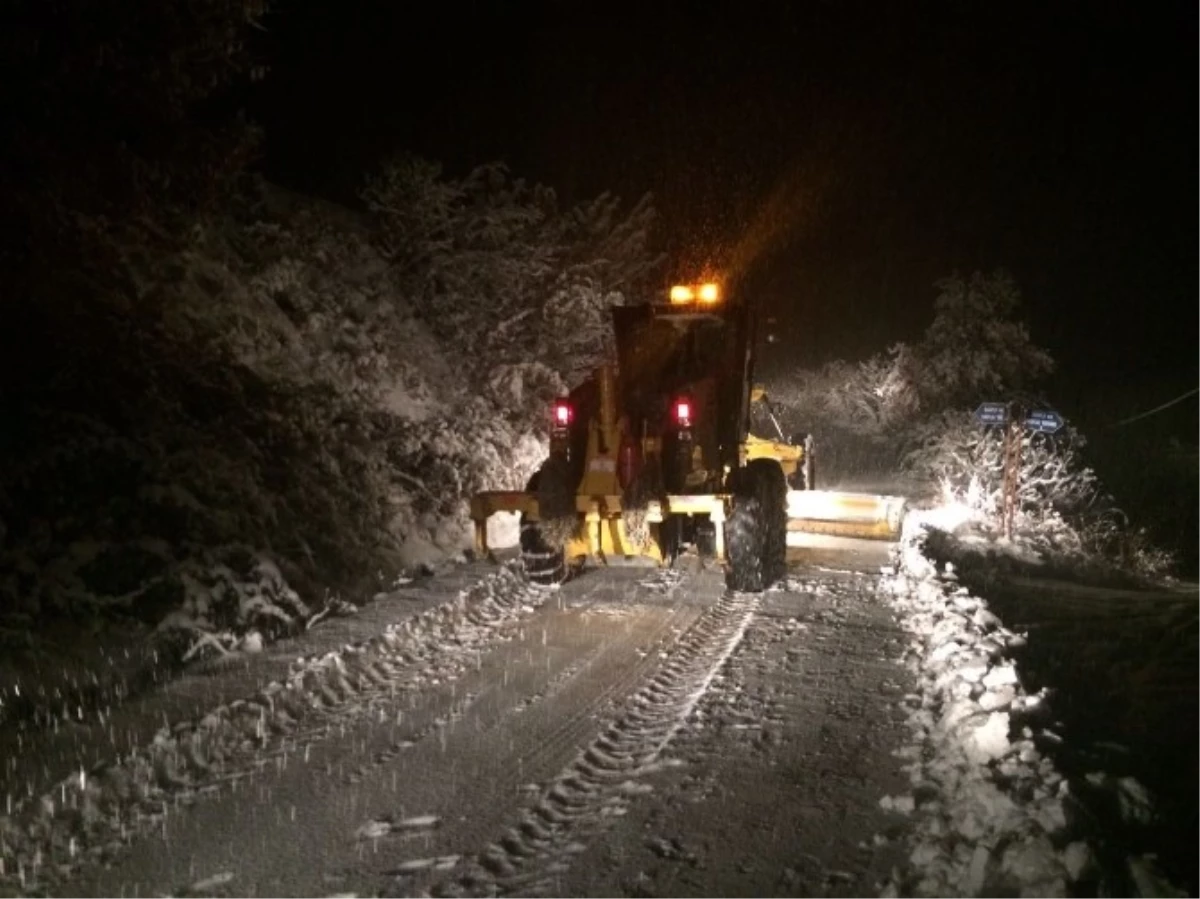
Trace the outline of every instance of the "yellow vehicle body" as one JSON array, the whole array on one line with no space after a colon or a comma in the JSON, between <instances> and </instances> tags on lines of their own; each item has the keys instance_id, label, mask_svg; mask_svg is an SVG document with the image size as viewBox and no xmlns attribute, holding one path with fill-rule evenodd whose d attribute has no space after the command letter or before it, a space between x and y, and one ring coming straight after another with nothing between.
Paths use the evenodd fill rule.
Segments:
<instances>
[{"instance_id":1,"label":"yellow vehicle body","mask_svg":"<svg viewBox=\"0 0 1200 899\"><path fill-rule=\"evenodd\" d=\"M672 287L669 305L636 308L667 330L638 332L636 323L614 314L618 353L579 388L580 402L587 406L586 432L572 428L573 406L556 407L551 432L551 456L539 474L539 490L480 492L470 503L477 552L488 556L487 521L496 512L521 513L524 528L532 524L544 544L538 553L561 551L567 566L589 559L603 564L640 559L656 564L669 563L686 529L698 540L697 519L706 519L715 558L726 560L724 524L733 511L732 478L756 460L775 459L788 483L806 488L789 492L787 529L890 539L898 533L903 500L812 490L811 441L800 444L761 438L749 432L750 409L759 402L770 412L764 389L752 383L753 329L748 318L723 318L724 297L718 284ZM712 378L702 362L692 366L683 380L673 365L695 359L682 351L701 345L703 329L715 321L740 321L726 341L709 345L716 373ZM648 393L686 399L671 428L653 420L656 414L646 403ZM714 443L693 436L692 401L701 408L700 429L725 423ZM649 488L620 463L636 457L638 472L658 472ZM641 485L635 508L624 483ZM696 394L673 394L679 383L689 384ZM546 467L557 461L554 479ZM554 482L553 491L546 494L546 481Z\"/></svg>"},{"instance_id":2,"label":"yellow vehicle body","mask_svg":"<svg viewBox=\"0 0 1200 899\"><path fill-rule=\"evenodd\" d=\"M719 561L725 558L723 526L732 497L725 493L667 494L644 509L647 534L640 540L630 534L615 452L601 448L619 446L618 421L612 408L605 402L613 383L611 371L602 370L596 375L602 387L601 415L591 423L583 475L575 496L576 525L563 542L563 553L570 564L589 559L604 564L641 558L658 565L669 562L661 535L661 525L667 515L704 516L715 525L714 554ZM901 497L814 490L790 490L788 494L788 530L871 539L895 539L898 535L906 501ZM488 556L487 520L498 512L518 513L535 522L541 520L538 496L530 491L486 491L475 494L470 505L477 553ZM740 450L743 461L765 458L777 460L789 480L805 463L807 447L748 435ZM661 453L661 442L649 436L641 440L641 451L646 458Z\"/></svg>"},{"instance_id":3,"label":"yellow vehicle body","mask_svg":"<svg viewBox=\"0 0 1200 899\"><path fill-rule=\"evenodd\" d=\"M672 514L705 515L716 525L716 551L718 558L724 558L724 543L721 525L725 519L728 497L721 494L664 495L660 500L650 502L644 512L649 539L635 540L629 532L615 448L620 446L623 427L616 414L613 394L615 378L611 366L603 366L596 375L600 388L600 415L590 422L582 478L575 496L575 511L579 525L563 544L567 560L589 557L604 561L619 559L645 558L660 564L666 561L660 531L665 517ZM487 541L487 519L496 512L517 512L532 521L541 521L538 496L529 491L484 491L473 496L470 510L474 525L476 551L485 557L490 551ZM644 458L658 456L662 450L661 441L654 436L640 439L640 450Z\"/></svg>"}]
</instances>

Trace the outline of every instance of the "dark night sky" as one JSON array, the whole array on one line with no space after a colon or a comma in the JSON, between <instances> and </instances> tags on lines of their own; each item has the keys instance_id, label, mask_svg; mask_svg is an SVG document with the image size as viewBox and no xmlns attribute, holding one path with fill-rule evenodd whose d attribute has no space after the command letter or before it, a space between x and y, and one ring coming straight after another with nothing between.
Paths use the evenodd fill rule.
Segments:
<instances>
[{"instance_id":1,"label":"dark night sky","mask_svg":"<svg viewBox=\"0 0 1200 899\"><path fill-rule=\"evenodd\" d=\"M272 72L254 99L253 115L268 129L267 172L287 185L345 200L380 157L403 148L443 161L452 174L480 162L503 158L518 175L551 184L569 201L610 189L632 200L648 189L656 194L665 249L683 265L706 261L738 266L790 328L787 346L798 364L867 353L918 333L927 321L936 278L958 271L1007 267L1023 290L1035 335L1060 361L1063 385L1164 379L1164 390L1195 386L1197 367L1197 130L1197 5L1191 1L1127 4L668 2L443 2L432 8L393 2L276 0L267 38Z\"/></svg>"}]
</instances>

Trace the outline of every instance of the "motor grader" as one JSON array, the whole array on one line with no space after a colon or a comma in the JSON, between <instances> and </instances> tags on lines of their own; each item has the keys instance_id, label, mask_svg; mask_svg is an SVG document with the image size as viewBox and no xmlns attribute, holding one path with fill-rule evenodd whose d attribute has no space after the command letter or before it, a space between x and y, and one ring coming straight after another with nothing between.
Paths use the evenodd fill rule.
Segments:
<instances>
[{"instance_id":1,"label":"motor grader","mask_svg":"<svg viewBox=\"0 0 1200 899\"><path fill-rule=\"evenodd\" d=\"M899 527L901 499L814 491L813 440L795 440L771 439L751 434L751 410L767 400L753 381L757 321L753 305L709 283L673 286L662 301L612 308L616 353L579 386L555 401L550 412L549 455L523 491L485 491L472 497L477 552L488 556L487 521L492 514L504 511L521 513L520 547L528 575L538 583L560 583L579 565L643 561L668 566L689 546L724 565L730 589L757 592L785 577L788 530L820 531L865 537L893 537Z\"/></svg>"}]
</instances>

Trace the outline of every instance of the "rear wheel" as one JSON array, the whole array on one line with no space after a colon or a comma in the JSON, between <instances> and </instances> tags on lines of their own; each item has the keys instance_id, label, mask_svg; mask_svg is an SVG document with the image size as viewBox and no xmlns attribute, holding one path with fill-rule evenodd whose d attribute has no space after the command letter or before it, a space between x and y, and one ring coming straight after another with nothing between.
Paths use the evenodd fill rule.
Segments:
<instances>
[{"instance_id":1,"label":"rear wheel","mask_svg":"<svg viewBox=\"0 0 1200 899\"><path fill-rule=\"evenodd\" d=\"M659 526L659 535L660 549L664 561L668 566L673 566L680 554L684 540L684 530L685 520L684 516L677 514L667 514Z\"/></svg>"},{"instance_id":2,"label":"rear wheel","mask_svg":"<svg viewBox=\"0 0 1200 899\"><path fill-rule=\"evenodd\" d=\"M787 484L781 466L773 460L755 460L761 464L761 473L757 477L761 493L760 499L763 533L763 576L764 588L786 580L787 500Z\"/></svg>"},{"instance_id":3,"label":"rear wheel","mask_svg":"<svg viewBox=\"0 0 1200 899\"><path fill-rule=\"evenodd\" d=\"M539 520L531 520L523 514L520 521L520 550L527 578L534 583L548 585L564 583L568 576L564 547L564 531L571 530L574 519L574 498L569 468L565 461L552 457L545 462L540 470L531 477L526 489L537 495L539 503Z\"/></svg>"},{"instance_id":4,"label":"rear wheel","mask_svg":"<svg viewBox=\"0 0 1200 899\"><path fill-rule=\"evenodd\" d=\"M733 486L733 507L726 523L726 548L728 556L727 585L730 589L743 592L759 592L786 577L786 480L778 462L768 459L755 459L736 474Z\"/></svg>"},{"instance_id":5,"label":"rear wheel","mask_svg":"<svg viewBox=\"0 0 1200 899\"><path fill-rule=\"evenodd\" d=\"M713 559L716 554L716 525L710 520L706 518L694 522L694 541L697 552L702 559Z\"/></svg>"}]
</instances>

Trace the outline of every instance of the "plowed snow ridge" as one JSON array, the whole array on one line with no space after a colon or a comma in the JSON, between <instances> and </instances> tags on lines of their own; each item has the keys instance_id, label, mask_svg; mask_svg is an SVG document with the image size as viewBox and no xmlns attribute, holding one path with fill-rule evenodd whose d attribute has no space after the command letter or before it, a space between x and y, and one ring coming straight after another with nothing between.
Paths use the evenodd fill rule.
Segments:
<instances>
[{"instance_id":1,"label":"plowed snow ridge","mask_svg":"<svg viewBox=\"0 0 1200 899\"><path fill-rule=\"evenodd\" d=\"M149 745L130 755L70 776L46 793L17 802L10 796L0 820L0 883L25 891L40 890L67 879L85 863L109 862L139 834L161 826L171 808L190 805L264 769L287 764L289 756L305 755L313 742L343 731L350 721L379 714L382 702L435 681L452 680L476 663L481 652L555 593L528 585L515 566L510 565L448 602L387 629L379 636L318 657L298 659L286 680L273 682L253 696L215 708L202 718L165 725Z\"/></svg>"},{"instance_id":2,"label":"plowed snow ridge","mask_svg":"<svg viewBox=\"0 0 1200 899\"><path fill-rule=\"evenodd\" d=\"M898 570L884 578L881 587L912 637L905 662L918 678L919 694L906 697L912 743L900 751L912 784L911 794L883 797L882 806L915 817L908 875L887 888L884 895L953 896L1002 895L1066 896L1090 865L1091 853L1086 844L1071 840L1063 804L1070 789L1051 761L1037 750L1029 727L1022 727L1018 739L1009 739L1014 720L1043 701L1044 695L1029 695L1023 690L1010 655L1024 639L1005 627L981 599L970 595L950 569L940 573L923 553L926 526L943 526L936 510L908 514L899 549Z\"/></svg>"}]
</instances>

